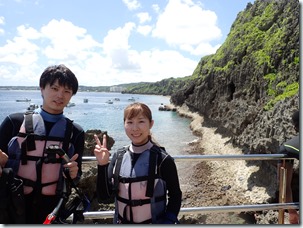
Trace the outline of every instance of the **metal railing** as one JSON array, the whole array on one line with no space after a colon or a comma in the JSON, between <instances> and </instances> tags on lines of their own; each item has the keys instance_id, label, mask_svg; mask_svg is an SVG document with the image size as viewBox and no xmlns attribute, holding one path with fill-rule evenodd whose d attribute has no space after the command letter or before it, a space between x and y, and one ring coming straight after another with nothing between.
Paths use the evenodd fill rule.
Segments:
<instances>
[{"instance_id":1,"label":"metal railing","mask_svg":"<svg viewBox=\"0 0 303 228\"><path fill-rule=\"evenodd\" d=\"M283 164L280 170L280 174L279 191L280 192L279 203L265 204L244 205L226 206L217 206L197 207L181 208L179 215L188 214L198 214L210 212L212 213L221 212L241 212L250 211L275 210L279 210L279 224L284 224L284 209L299 209L299 203L285 203L286 189L286 175L287 171L285 167L285 160L290 160L294 158L288 158L287 155L281 154L256 154L234 155L219 155L176 155L172 156L176 162L183 161L199 161L212 160L210 161L219 160L284 160ZM90 212L86 212L82 215L84 215L85 219L99 219L112 218L114 215L114 211L92 211ZM90 161L96 161L96 157L92 156L83 156L83 162Z\"/></svg>"},{"instance_id":2,"label":"metal railing","mask_svg":"<svg viewBox=\"0 0 303 228\"><path fill-rule=\"evenodd\" d=\"M221 154L219 155L175 155L171 157L173 157L175 161L185 161L183 160L190 161L194 161L213 160L282 160L280 159L290 160L294 158L288 158L287 155L281 154L259 154L231 155ZM96 161L96 157L92 156L83 156L83 161Z\"/></svg>"},{"instance_id":3,"label":"metal railing","mask_svg":"<svg viewBox=\"0 0 303 228\"><path fill-rule=\"evenodd\" d=\"M215 206L199 207L195 207L181 208L179 214L179 215L190 214L198 214L212 212L210 213L229 212L236 212L255 211L270 210L291 209L298 209L299 207L299 203L277 203L273 204L269 204L247 205L225 206ZM114 214L114 211L94 211L90 212L85 212L83 216L87 219L102 219L113 218ZM73 217L71 216L70 220Z\"/></svg>"}]
</instances>

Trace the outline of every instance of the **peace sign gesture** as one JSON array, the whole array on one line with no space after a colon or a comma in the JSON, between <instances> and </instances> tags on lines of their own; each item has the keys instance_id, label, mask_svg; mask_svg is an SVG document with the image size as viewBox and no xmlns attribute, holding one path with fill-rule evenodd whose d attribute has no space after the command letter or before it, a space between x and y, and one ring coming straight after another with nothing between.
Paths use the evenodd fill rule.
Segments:
<instances>
[{"instance_id":1,"label":"peace sign gesture","mask_svg":"<svg viewBox=\"0 0 303 228\"><path fill-rule=\"evenodd\" d=\"M98 162L98 165L104 165L108 164L109 160L110 154L107 148L107 139L105 133L103 136L103 140L102 145L97 135L94 135L94 136L96 143L94 151L94 155L95 155Z\"/></svg>"}]
</instances>

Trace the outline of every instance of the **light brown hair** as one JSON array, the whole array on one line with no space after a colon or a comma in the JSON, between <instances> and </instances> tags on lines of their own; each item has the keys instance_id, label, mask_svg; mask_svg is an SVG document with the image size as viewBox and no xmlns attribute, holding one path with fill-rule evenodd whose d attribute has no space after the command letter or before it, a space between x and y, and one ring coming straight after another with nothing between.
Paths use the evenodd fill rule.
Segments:
<instances>
[{"instance_id":1,"label":"light brown hair","mask_svg":"<svg viewBox=\"0 0 303 228\"><path fill-rule=\"evenodd\" d=\"M147 118L151 123L152 121L152 114L150 109L146 104L138 102L136 102L127 106L124 111L124 123L126 119L131 119L141 114Z\"/></svg>"}]
</instances>

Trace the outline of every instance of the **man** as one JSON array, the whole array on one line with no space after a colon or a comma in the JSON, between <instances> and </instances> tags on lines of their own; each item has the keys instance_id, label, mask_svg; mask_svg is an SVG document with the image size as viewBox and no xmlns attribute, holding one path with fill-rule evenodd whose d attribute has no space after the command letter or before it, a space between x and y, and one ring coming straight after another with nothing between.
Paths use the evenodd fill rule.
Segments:
<instances>
[{"instance_id":1,"label":"man","mask_svg":"<svg viewBox=\"0 0 303 228\"><path fill-rule=\"evenodd\" d=\"M298 135L295 136L281 145L279 151L279 153L286 154L289 156L287 157L299 159L299 153L300 145L299 136L299 111L295 111L292 116L292 122L294 126L295 131L298 132ZM288 203L293 202L292 185L291 187L293 172L293 167L294 161L293 159L291 160L286 160L285 165L286 170L287 168L287 172L286 193L286 203ZM289 215L289 220L290 224L299 224L299 216L296 210L297 209L288 209ZM279 162L278 169L278 173L280 168L281 164Z\"/></svg>"},{"instance_id":2,"label":"man","mask_svg":"<svg viewBox=\"0 0 303 228\"><path fill-rule=\"evenodd\" d=\"M81 166L84 147L84 132L82 127L68 119L63 115L63 111L73 95L75 95L78 89L78 82L76 77L72 71L64 65L56 65L47 67L41 75L39 84L43 101L42 107L28 113L16 113L8 115L0 126L0 176L4 168L12 168L16 178L23 180L23 187L25 207L25 224L42 224L58 203L63 191L63 179L67 177L63 173L63 169L67 169L67 173L74 181L78 181L82 173ZM70 162L65 162L58 154L58 149L65 152L70 157ZM13 223L17 221L1 221L7 223Z\"/></svg>"}]
</instances>

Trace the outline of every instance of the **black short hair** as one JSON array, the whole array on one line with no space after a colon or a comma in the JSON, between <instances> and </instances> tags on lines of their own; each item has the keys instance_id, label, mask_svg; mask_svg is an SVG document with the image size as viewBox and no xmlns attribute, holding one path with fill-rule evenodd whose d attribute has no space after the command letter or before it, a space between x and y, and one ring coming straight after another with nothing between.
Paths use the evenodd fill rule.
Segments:
<instances>
[{"instance_id":1,"label":"black short hair","mask_svg":"<svg viewBox=\"0 0 303 228\"><path fill-rule=\"evenodd\" d=\"M74 95L77 93L78 89L78 81L74 73L68 68L63 64L59 64L61 65L53 65L46 68L42 74L40 78L40 81L39 86L44 89L47 84L53 85L58 78L59 85L72 89Z\"/></svg>"}]
</instances>

